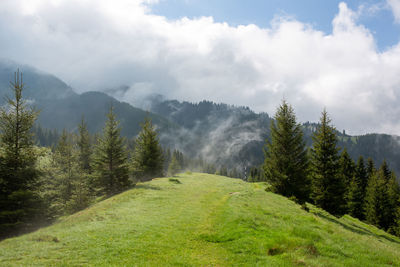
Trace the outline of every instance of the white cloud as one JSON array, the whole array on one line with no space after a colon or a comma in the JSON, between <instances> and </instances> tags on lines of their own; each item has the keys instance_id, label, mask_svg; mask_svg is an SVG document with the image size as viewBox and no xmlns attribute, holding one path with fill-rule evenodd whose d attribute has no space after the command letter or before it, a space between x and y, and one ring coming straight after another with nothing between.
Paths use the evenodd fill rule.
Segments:
<instances>
[{"instance_id":1,"label":"white cloud","mask_svg":"<svg viewBox=\"0 0 400 267\"><path fill-rule=\"evenodd\" d=\"M392 11L394 16L397 23L400 23L400 0L387 0L387 2Z\"/></svg>"},{"instance_id":2,"label":"white cloud","mask_svg":"<svg viewBox=\"0 0 400 267\"><path fill-rule=\"evenodd\" d=\"M142 1L72 0L1 0L0 5L0 56L32 65L55 74L81 91L129 85L130 89L120 97L132 102L146 91L164 94L172 98L199 101L205 99L232 104L249 106L257 111L267 111L272 115L283 96L293 104L301 121L317 121L324 106L328 109L337 127L353 133L378 132L400 133L400 110L399 106L400 82L400 44L382 52L377 50L374 38L368 29L357 23L358 12L349 9L345 3L340 3L339 12L332 22L333 34L326 34L296 20L285 18L274 20L270 28L261 28L255 25L233 27L225 23L215 23L211 17L203 17L195 19L184 18L174 21L151 14L151 5L155 0Z\"/></svg>"}]
</instances>

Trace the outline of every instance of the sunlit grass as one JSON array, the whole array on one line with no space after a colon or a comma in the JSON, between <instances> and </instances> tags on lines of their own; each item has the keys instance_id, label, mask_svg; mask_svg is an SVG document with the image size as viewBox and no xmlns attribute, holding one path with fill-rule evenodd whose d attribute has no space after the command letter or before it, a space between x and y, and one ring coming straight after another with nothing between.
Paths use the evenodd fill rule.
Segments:
<instances>
[{"instance_id":1,"label":"sunlit grass","mask_svg":"<svg viewBox=\"0 0 400 267\"><path fill-rule=\"evenodd\" d=\"M138 184L136 188L101 202L88 209L63 219L54 225L24 236L6 240L0 243L0 266L29 266L33 265L62 266L80 265L105 266L229 266L357 266L400 266L400 240L348 216L338 219L312 206L309 213L285 198L265 191L265 185L245 183L239 180L205 174L187 173L171 178L157 179L147 183Z\"/></svg>"}]
</instances>

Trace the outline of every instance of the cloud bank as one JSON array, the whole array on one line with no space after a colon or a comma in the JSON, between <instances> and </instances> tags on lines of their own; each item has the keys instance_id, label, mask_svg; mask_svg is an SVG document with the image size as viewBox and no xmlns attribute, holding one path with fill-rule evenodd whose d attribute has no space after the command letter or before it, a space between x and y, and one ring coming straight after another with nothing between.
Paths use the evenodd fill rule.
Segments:
<instances>
[{"instance_id":1,"label":"cloud bank","mask_svg":"<svg viewBox=\"0 0 400 267\"><path fill-rule=\"evenodd\" d=\"M212 17L172 20L151 14L151 6L157 0L121 0L117 1L95 0L1 0L0 5L0 56L31 65L57 75L79 91L102 90L127 85L128 89L118 94L119 98L132 103L149 93L158 93L181 100L198 101L205 99L239 105L246 105L257 111L266 111L272 115L283 97L294 106L300 121L318 121L322 108L326 107L338 129L352 133L385 132L400 135L400 43L379 53L372 33L366 28L356 22L360 12L353 11L344 3L339 4L339 11L332 21L332 33L328 34L317 30L310 25L292 19L276 18L267 29L253 25L243 25L235 27L213 21ZM387 0L396 19L400 20L400 1Z\"/></svg>"}]
</instances>

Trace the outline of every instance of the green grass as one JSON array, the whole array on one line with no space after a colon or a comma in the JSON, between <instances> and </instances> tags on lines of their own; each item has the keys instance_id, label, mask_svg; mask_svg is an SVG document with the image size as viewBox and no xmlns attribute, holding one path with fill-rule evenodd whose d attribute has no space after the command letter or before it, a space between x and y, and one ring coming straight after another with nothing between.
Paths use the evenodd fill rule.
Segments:
<instances>
[{"instance_id":1,"label":"green grass","mask_svg":"<svg viewBox=\"0 0 400 267\"><path fill-rule=\"evenodd\" d=\"M138 184L136 188L101 202L77 214L61 219L58 223L30 234L0 242L0 266L185 266L400 266L400 240L348 216L338 219L310 205L309 214L296 204L283 197L264 191L265 185L260 183L252 184L233 179L207 174L188 173L179 175L172 179L167 178L157 179L147 183Z\"/></svg>"}]
</instances>

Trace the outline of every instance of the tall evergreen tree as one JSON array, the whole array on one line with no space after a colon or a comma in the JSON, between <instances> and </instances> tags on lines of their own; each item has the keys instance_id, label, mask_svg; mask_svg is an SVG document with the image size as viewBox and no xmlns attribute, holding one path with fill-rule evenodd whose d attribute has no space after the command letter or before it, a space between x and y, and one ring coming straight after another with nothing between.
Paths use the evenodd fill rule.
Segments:
<instances>
[{"instance_id":1,"label":"tall evergreen tree","mask_svg":"<svg viewBox=\"0 0 400 267\"><path fill-rule=\"evenodd\" d=\"M367 184L368 186L368 174L366 168L365 169L364 158L361 156L360 156L357 162L356 168L355 171L355 175L359 181L360 185L360 189L362 193L362 202L364 202L364 200Z\"/></svg>"},{"instance_id":2,"label":"tall evergreen tree","mask_svg":"<svg viewBox=\"0 0 400 267\"><path fill-rule=\"evenodd\" d=\"M271 132L271 141L267 140L265 152L265 159L263 167L267 181L271 184L272 191L288 197L295 196L299 201L304 202L309 198L309 180L307 176L308 164L307 152L303 138L303 133L300 125L296 121L296 117L293 108L284 100L278 108L273 121L270 126Z\"/></svg>"},{"instance_id":3,"label":"tall evergreen tree","mask_svg":"<svg viewBox=\"0 0 400 267\"><path fill-rule=\"evenodd\" d=\"M144 123L141 124L142 129L138 136L136 140L135 147L132 157L132 167L134 175L137 179L142 180L147 180L155 177L159 177L163 175L163 165L164 161L161 147L159 143L158 137L150 118L147 117Z\"/></svg>"},{"instance_id":4,"label":"tall evergreen tree","mask_svg":"<svg viewBox=\"0 0 400 267\"><path fill-rule=\"evenodd\" d=\"M121 129L113 111L113 107L111 107L109 112L107 115L107 120L102 135L98 138L94 154L94 169L100 191L104 193L108 196L110 196L120 192L126 189L130 186L129 174L128 159L125 143L125 139L121 137L120 133Z\"/></svg>"},{"instance_id":5,"label":"tall evergreen tree","mask_svg":"<svg viewBox=\"0 0 400 267\"><path fill-rule=\"evenodd\" d=\"M337 137L335 128L329 124L331 121L325 109L321 117L319 126L313 137L312 158L312 197L316 205L335 215L342 215L345 211L346 207L345 196L345 187L343 177L339 172L340 168L337 141Z\"/></svg>"},{"instance_id":6,"label":"tall evergreen tree","mask_svg":"<svg viewBox=\"0 0 400 267\"><path fill-rule=\"evenodd\" d=\"M340 173L342 176L345 188L348 189L355 173L355 164L348 153L346 148L344 148L340 156L339 163L340 169Z\"/></svg>"},{"instance_id":7,"label":"tall evergreen tree","mask_svg":"<svg viewBox=\"0 0 400 267\"><path fill-rule=\"evenodd\" d=\"M398 182L397 181L396 176L394 172L392 172L390 177L387 183L387 189L389 201L388 212L389 216L388 217L388 228L389 232L393 234L397 234L398 224L398 210L400 207L400 187Z\"/></svg>"},{"instance_id":8,"label":"tall evergreen tree","mask_svg":"<svg viewBox=\"0 0 400 267\"><path fill-rule=\"evenodd\" d=\"M375 225L385 230L387 230L395 224L396 216L396 206L398 199L398 187L395 176L391 174L386 163L384 162L379 169L379 170L374 173L370 179L367 187L367 191L365 199L365 215L367 222Z\"/></svg>"},{"instance_id":9,"label":"tall evergreen tree","mask_svg":"<svg viewBox=\"0 0 400 267\"><path fill-rule=\"evenodd\" d=\"M359 219L362 220L364 219L364 204L365 192L368 181L363 158L364 157L360 156L357 162L353 178L351 182L348 190L347 199L347 205L348 211L350 215Z\"/></svg>"},{"instance_id":10,"label":"tall evergreen tree","mask_svg":"<svg viewBox=\"0 0 400 267\"><path fill-rule=\"evenodd\" d=\"M91 158L92 152L90 139L90 135L87 128L87 125L83 117L79 125L78 126L78 140L77 142L79 150L79 158L80 168L88 173L92 172L91 171Z\"/></svg>"},{"instance_id":11,"label":"tall evergreen tree","mask_svg":"<svg viewBox=\"0 0 400 267\"><path fill-rule=\"evenodd\" d=\"M31 130L38 115L38 112L31 108L22 97L24 86L22 75L19 71L15 73L14 82L10 82L14 97L12 98L7 98L7 105L0 108L0 128L1 134L0 139L1 143L0 166L1 175L0 180L0 237L4 237L8 234L29 227L29 223L37 213L40 201L34 191L37 179L39 174L35 166L37 157L34 151L34 139Z\"/></svg>"},{"instance_id":12,"label":"tall evergreen tree","mask_svg":"<svg viewBox=\"0 0 400 267\"><path fill-rule=\"evenodd\" d=\"M76 152L73 146L72 137L68 132L64 129L61 135L54 154L55 162L57 164L58 172L57 177L60 181L60 186L58 189L60 193L60 198L61 204L65 206L72 196L74 180L75 180L78 174L77 169L78 169L77 158Z\"/></svg>"},{"instance_id":13,"label":"tall evergreen tree","mask_svg":"<svg viewBox=\"0 0 400 267\"><path fill-rule=\"evenodd\" d=\"M366 168L367 178L368 180L375 174L376 170L375 165L372 159L372 158L369 157L367 160L367 164Z\"/></svg>"}]
</instances>

